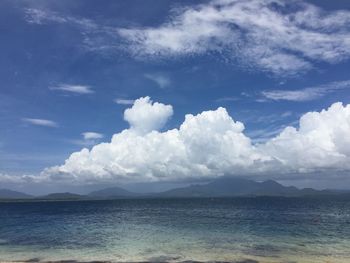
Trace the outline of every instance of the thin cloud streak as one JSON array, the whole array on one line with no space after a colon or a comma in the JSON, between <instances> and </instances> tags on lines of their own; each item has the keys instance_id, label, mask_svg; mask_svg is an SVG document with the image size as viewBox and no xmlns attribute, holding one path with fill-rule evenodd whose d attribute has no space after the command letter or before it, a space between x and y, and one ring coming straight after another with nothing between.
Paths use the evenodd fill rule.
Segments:
<instances>
[{"instance_id":1,"label":"thin cloud streak","mask_svg":"<svg viewBox=\"0 0 350 263\"><path fill-rule=\"evenodd\" d=\"M258 99L258 101L263 102L267 100L280 101L284 100L285 101L303 102L308 101L315 100L325 96L328 94L335 92L339 90L350 88L350 79L345 81L341 81L333 82L327 84L296 90L274 90L262 91L261 94L263 97L263 99Z\"/></svg>"},{"instance_id":2,"label":"thin cloud streak","mask_svg":"<svg viewBox=\"0 0 350 263\"><path fill-rule=\"evenodd\" d=\"M171 84L170 78L163 74L159 73L147 73L149 74L144 74L144 77L152 81L158 85L159 87L159 88L163 89L167 87Z\"/></svg>"},{"instance_id":3,"label":"thin cloud streak","mask_svg":"<svg viewBox=\"0 0 350 263\"><path fill-rule=\"evenodd\" d=\"M94 91L90 86L82 85L81 85L61 84L57 86L54 86L48 88L51 90L56 90L68 92L79 94L90 94L94 93Z\"/></svg>"},{"instance_id":4,"label":"thin cloud streak","mask_svg":"<svg viewBox=\"0 0 350 263\"><path fill-rule=\"evenodd\" d=\"M55 122L51 120L44 119L32 118L22 118L22 122L23 121L30 124L40 126L50 127L57 128L58 126L59 125Z\"/></svg>"},{"instance_id":5,"label":"thin cloud streak","mask_svg":"<svg viewBox=\"0 0 350 263\"><path fill-rule=\"evenodd\" d=\"M101 139L105 136L104 135L100 133L92 132L83 132L82 135L84 139L84 140L88 140Z\"/></svg>"},{"instance_id":6,"label":"thin cloud streak","mask_svg":"<svg viewBox=\"0 0 350 263\"><path fill-rule=\"evenodd\" d=\"M134 102L134 100L128 99L117 98L113 101L117 104L122 105L132 105Z\"/></svg>"}]
</instances>

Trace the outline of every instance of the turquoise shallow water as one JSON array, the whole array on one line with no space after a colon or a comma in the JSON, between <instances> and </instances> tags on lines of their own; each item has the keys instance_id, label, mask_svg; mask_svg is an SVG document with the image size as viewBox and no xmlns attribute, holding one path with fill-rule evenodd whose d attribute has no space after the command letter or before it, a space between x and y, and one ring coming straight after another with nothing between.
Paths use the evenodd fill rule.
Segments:
<instances>
[{"instance_id":1,"label":"turquoise shallow water","mask_svg":"<svg viewBox=\"0 0 350 263\"><path fill-rule=\"evenodd\" d=\"M0 203L0 261L37 259L44 260L74 260L87 261L96 260L125 261L141 261L145 260L158 261L178 261L191 260L208 261L215 260L236 261L249 259L261 262L350 262L350 200L291 198L223 198L221 199L157 199L100 201L51 202Z\"/></svg>"}]
</instances>

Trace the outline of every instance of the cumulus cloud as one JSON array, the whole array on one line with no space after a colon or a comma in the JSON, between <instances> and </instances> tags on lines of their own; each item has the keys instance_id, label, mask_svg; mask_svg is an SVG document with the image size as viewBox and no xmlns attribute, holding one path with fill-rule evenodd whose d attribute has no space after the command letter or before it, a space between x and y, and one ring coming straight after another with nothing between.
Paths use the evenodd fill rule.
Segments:
<instances>
[{"instance_id":1,"label":"cumulus cloud","mask_svg":"<svg viewBox=\"0 0 350 263\"><path fill-rule=\"evenodd\" d=\"M94 91L90 86L82 85L77 85L63 84L59 84L61 85L49 87L49 89L53 90L57 90L74 93L81 94L89 94L94 93Z\"/></svg>"},{"instance_id":2,"label":"cumulus cloud","mask_svg":"<svg viewBox=\"0 0 350 263\"><path fill-rule=\"evenodd\" d=\"M344 106L339 102L334 104L326 110L319 112L309 112L301 117L299 123L299 129L292 127L287 127L277 136L268 141L266 144L261 146L262 151L277 159L286 169L295 170L299 172L312 171L319 169L323 169L332 168L342 170L342 169L349 170L350 152L350 104Z\"/></svg>"},{"instance_id":3,"label":"cumulus cloud","mask_svg":"<svg viewBox=\"0 0 350 263\"><path fill-rule=\"evenodd\" d=\"M300 1L294 2L279 0L214 0L208 3L171 10L172 15L166 23L156 27L122 28L118 30L119 35L127 41L126 48L137 57L172 57L211 53L221 56L226 60L231 59L243 65L278 74L290 75L304 71L314 67L315 62L337 63L350 58L350 12L345 10L337 11L326 11L311 4Z\"/></svg>"},{"instance_id":4,"label":"cumulus cloud","mask_svg":"<svg viewBox=\"0 0 350 263\"><path fill-rule=\"evenodd\" d=\"M153 103L150 99L150 97L146 97L135 100L133 107L126 109L124 113L124 118L130 125L130 129L140 133L147 133L153 130L158 130L162 128L167 121L173 114L173 110L171 105L166 105L157 102Z\"/></svg>"},{"instance_id":5,"label":"cumulus cloud","mask_svg":"<svg viewBox=\"0 0 350 263\"><path fill-rule=\"evenodd\" d=\"M22 121L23 121L30 124L39 126L52 127L58 127L58 124L55 122L51 120L44 119L32 118L23 118Z\"/></svg>"},{"instance_id":6,"label":"cumulus cloud","mask_svg":"<svg viewBox=\"0 0 350 263\"><path fill-rule=\"evenodd\" d=\"M291 101L295 101L300 102L313 100L318 99L325 96L330 93L343 89L350 88L350 80L345 80L347 81L342 81L332 82L325 85L310 87L302 89L294 90L276 90L262 91L261 95L268 100L281 101L279 100ZM263 100L259 99L259 101L265 101Z\"/></svg>"},{"instance_id":7,"label":"cumulus cloud","mask_svg":"<svg viewBox=\"0 0 350 263\"><path fill-rule=\"evenodd\" d=\"M259 176L285 178L292 174L303 174L308 173L312 177L325 175L329 172L342 172L350 171L350 104L345 106L337 102L321 112L310 112L300 117L299 128L288 126L275 136L263 143L252 143L251 139L244 134L244 124L234 120L224 108L220 107L216 110L206 111L196 115L188 114L180 127L163 132L159 130L172 114L172 106L152 102L149 97L137 99L133 106L125 111L124 118L130 123L130 128L114 134L110 142L97 144L90 150L85 148L72 154L63 165L46 168L40 176L52 180L71 180L79 182L100 181L128 182L153 181L175 181L184 180L207 179L226 174L235 175Z\"/></svg>"}]
</instances>

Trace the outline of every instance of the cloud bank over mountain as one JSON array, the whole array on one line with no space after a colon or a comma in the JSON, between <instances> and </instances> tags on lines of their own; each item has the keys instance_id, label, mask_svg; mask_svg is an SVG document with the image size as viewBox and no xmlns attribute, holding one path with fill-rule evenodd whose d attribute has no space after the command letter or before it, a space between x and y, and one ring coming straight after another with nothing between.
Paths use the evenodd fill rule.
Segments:
<instances>
[{"instance_id":1,"label":"cloud bank over mountain","mask_svg":"<svg viewBox=\"0 0 350 263\"><path fill-rule=\"evenodd\" d=\"M278 135L262 144L253 144L250 138L245 135L243 123L234 120L228 113L225 108L220 107L215 110L202 112L196 115L187 114L184 121L179 128L164 131L160 130L173 113L172 106L152 101L148 96L135 101L133 106L125 110L124 119L129 122L130 128L114 134L110 142L97 144L90 150L86 148L72 154L63 165L47 168L34 180L55 181L68 181L85 183L90 182L114 182L118 183L133 182L177 181L205 180L226 174L259 178L276 176L282 179L288 179L291 175L303 178L316 179L323 176L342 174L350 170L350 105L344 105L338 102L319 112L309 112L300 117L299 128L287 127Z\"/></svg>"}]
</instances>

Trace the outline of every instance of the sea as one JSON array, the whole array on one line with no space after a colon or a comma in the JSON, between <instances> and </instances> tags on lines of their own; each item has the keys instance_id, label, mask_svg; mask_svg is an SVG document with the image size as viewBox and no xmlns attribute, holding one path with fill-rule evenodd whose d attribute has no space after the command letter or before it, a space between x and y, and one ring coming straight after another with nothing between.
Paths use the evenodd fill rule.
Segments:
<instances>
[{"instance_id":1,"label":"sea","mask_svg":"<svg viewBox=\"0 0 350 263\"><path fill-rule=\"evenodd\" d=\"M71 261L152 262L215 261L256 263L257 262L350 262L350 199L324 198L243 197L237 198L152 199L108 200L92 201L0 202L0 261Z\"/></svg>"}]
</instances>

